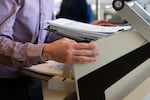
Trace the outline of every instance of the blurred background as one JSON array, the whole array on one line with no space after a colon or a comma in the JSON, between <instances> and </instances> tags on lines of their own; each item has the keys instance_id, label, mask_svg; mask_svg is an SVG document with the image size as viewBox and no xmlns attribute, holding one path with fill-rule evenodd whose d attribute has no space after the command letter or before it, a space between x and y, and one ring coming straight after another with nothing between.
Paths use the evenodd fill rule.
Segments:
<instances>
[{"instance_id":1,"label":"blurred background","mask_svg":"<svg viewBox=\"0 0 150 100\"><path fill-rule=\"evenodd\" d=\"M88 10L88 14L90 15L86 16L83 16L87 18L87 17L89 18L84 21L82 20L78 20L78 19L76 20L81 21L89 23L94 20L98 19L99 20L104 19L109 20L114 23L122 23L124 22L124 18L123 20L112 7L112 1L114 0L64 0L65 1L69 3L70 1L70 4L66 5L64 3L63 7L61 7L63 0L57 0L53 0L55 1L54 6L54 13L59 16L57 17L62 17L69 16L68 14L64 15L62 15L65 12L60 10L64 9L66 8L65 7L69 7L68 8L65 9L67 9L70 7L72 7L71 4L71 3L75 3L74 4L76 3L71 1L75 1L79 4L80 1L83 5L84 3L84 1L89 5ZM128 2L135 1L139 2L145 10L146 9L149 13L150 11L150 0L127 0ZM76 8L71 9L73 10L70 9L70 12L73 13L75 11L81 12L79 11L82 11L79 9L82 9L78 7L77 10L74 9ZM78 17L79 16L79 12L78 15L71 15L74 16ZM87 14L87 13L82 14L84 15L80 15L80 17ZM67 12L66 10L65 14ZM61 11L61 14L60 13Z\"/></svg>"}]
</instances>

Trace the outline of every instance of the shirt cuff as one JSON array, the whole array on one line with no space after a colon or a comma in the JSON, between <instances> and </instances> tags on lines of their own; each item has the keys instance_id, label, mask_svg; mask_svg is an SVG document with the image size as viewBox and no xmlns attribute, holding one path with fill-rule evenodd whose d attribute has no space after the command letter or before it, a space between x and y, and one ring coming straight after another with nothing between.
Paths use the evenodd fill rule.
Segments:
<instances>
[{"instance_id":1,"label":"shirt cuff","mask_svg":"<svg viewBox=\"0 0 150 100\"><path fill-rule=\"evenodd\" d=\"M29 45L27 54L29 59L29 62L33 64L36 64L45 62L43 58L42 57L42 52L44 45L45 44L31 44L33 45Z\"/></svg>"}]
</instances>

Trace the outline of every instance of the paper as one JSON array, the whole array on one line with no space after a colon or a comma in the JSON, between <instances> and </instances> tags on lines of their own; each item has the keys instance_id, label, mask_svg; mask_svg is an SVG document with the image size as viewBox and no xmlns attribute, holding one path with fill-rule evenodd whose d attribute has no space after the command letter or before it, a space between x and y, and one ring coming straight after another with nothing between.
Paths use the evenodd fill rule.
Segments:
<instances>
[{"instance_id":1,"label":"paper","mask_svg":"<svg viewBox=\"0 0 150 100\"><path fill-rule=\"evenodd\" d=\"M47 62L42 64L34 65L30 67L25 67L24 69L39 73L49 75L63 75L63 70L65 66L65 64L56 62L54 61L47 61Z\"/></svg>"},{"instance_id":2,"label":"paper","mask_svg":"<svg viewBox=\"0 0 150 100\"><path fill-rule=\"evenodd\" d=\"M107 26L101 26L89 24L81 22L76 21L63 18L60 18L58 19L45 22L49 24L49 28L48 26L47 30L52 31L57 34L62 35L66 37L74 39L78 41L88 41L97 40L97 39L111 35L113 33L120 31L128 30L131 29L131 26L117 26L113 27Z\"/></svg>"}]
</instances>

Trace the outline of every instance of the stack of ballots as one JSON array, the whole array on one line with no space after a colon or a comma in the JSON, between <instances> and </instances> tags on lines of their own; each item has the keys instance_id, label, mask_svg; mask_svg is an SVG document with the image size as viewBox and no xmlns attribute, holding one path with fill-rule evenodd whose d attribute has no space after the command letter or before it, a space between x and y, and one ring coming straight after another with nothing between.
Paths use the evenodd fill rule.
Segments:
<instances>
[{"instance_id":1,"label":"stack of ballots","mask_svg":"<svg viewBox=\"0 0 150 100\"><path fill-rule=\"evenodd\" d=\"M47 30L63 36L69 38L73 39L79 42L86 42L95 41L99 39L99 38L103 38L104 37L109 36L113 33L120 31L128 30L131 29L131 26L112 26L114 27L106 26L102 26L94 25L86 23L76 21L68 19L62 18L60 18L58 19L45 22L48 24Z\"/></svg>"}]
</instances>

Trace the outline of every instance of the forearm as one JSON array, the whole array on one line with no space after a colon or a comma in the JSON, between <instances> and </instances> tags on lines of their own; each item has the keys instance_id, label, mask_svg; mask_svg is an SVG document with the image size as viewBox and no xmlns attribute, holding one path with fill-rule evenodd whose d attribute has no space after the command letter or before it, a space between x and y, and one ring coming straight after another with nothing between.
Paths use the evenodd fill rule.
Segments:
<instances>
[{"instance_id":1,"label":"forearm","mask_svg":"<svg viewBox=\"0 0 150 100\"><path fill-rule=\"evenodd\" d=\"M2 37L1 35L0 40L0 59L1 57L0 62L2 64L9 65L18 67L23 66L31 66L31 65L40 63L44 62L41 56L42 51L43 47L43 45L41 44L35 44L37 45L30 43L26 43L24 44L19 42L15 42L5 37Z\"/></svg>"}]
</instances>

